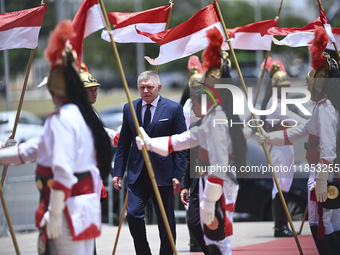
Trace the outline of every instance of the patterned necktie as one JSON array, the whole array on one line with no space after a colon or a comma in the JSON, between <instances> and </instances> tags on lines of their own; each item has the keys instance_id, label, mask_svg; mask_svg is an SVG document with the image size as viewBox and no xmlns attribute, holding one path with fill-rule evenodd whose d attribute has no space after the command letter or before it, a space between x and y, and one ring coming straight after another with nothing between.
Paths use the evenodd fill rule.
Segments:
<instances>
[{"instance_id":1,"label":"patterned necktie","mask_svg":"<svg viewBox=\"0 0 340 255\"><path fill-rule=\"evenodd\" d=\"M144 129L147 129L148 125L149 126L151 119L151 111L150 109L152 105L151 104L147 104L147 108L144 115L144 121L143 125Z\"/></svg>"}]
</instances>

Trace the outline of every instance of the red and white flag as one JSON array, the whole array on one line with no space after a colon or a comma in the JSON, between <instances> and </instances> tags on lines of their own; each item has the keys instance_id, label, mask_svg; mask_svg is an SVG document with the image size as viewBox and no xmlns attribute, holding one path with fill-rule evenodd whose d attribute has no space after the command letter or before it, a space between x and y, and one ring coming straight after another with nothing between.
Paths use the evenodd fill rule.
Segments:
<instances>
[{"instance_id":1,"label":"red and white flag","mask_svg":"<svg viewBox=\"0 0 340 255\"><path fill-rule=\"evenodd\" d=\"M297 47L310 46L311 42L314 38L314 33L315 27L324 27L329 38L329 42L326 48L334 50L333 42L340 43L340 31L331 27L326 16L324 12L320 10L320 16L311 23L301 28L291 28L277 27L269 29L269 34L271 34L273 42L278 45L282 45L292 47ZM280 36L285 36L285 39L279 40L274 37L275 35Z\"/></svg>"},{"instance_id":2,"label":"red and white flag","mask_svg":"<svg viewBox=\"0 0 340 255\"><path fill-rule=\"evenodd\" d=\"M115 28L112 32L114 41L120 43L154 43L151 39L137 33L135 27L140 30L146 32L153 33L157 33L165 30L166 26L166 22L168 17L171 6L167 5L139 12L128 13L118 12L114 12L108 13L108 17L109 21ZM103 30L101 37L106 41L110 42L110 38L109 34L107 30Z\"/></svg>"},{"instance_id":3,"label":"red and white flag","mask_svg":"<svg viewBox=\"0 0 340 255\"><path fill-rule=\"evenodd\" d=\"M338 28L332 27L332 32L334 36L334 37L337 47L339 47L340 43L340 28ZM327 46L327 49L334 50L335 50L334 45L333 43L329 42Z\"/></svg>"},{"instance_id":4,"label":"red and white flag","mask_svg":"<svg viewBox=\"0 0 340 255\"><path fill-rule=\"evenodd\" d=\"M173 28L163 31L159 33L153 34L136 29L139 34L147 36L153 41L161 45L159 55L156 59L152 59L149 57L145 57L148 62L152 65L159 65L178 59L188 56L206 48L208 44L208 40L206 37L206 31L216 26L220 31L222 35L224 34L222 26L215 9L214 4L210 4L198 12L188 20Z\"/></svg>"},{"instance_id":5,"label":"red and white flag","mask_svg":"<svg viewBox=\"0 0 340 255\"><path fill-rule=\"evenodd\" d=\"M274 44L278 45L282 45L292 47L297 47L306 46L310 45L310 43L314 38L314 34L315 26L322 26L321 18L319 17L316 19L311 23L301 28L294 28L278 27L274 27L270 29L268 31L271 36L272 34L272 39ZM285 38L281 40L279 40L274 37L275 35L278 36L285 36Z\"/></svg>"},{"instance_id":6,"label":"red and white flag","mask_svg":"<svg viewBox=\"0 0 340 255\"><path fill-rule=\"evenodd\" d=\"M320 15L321 21L326 31L327 36L328 34L329 40L331 43L335 42L335 40L332 30L332 28L324 11L320 9Z\"/></svg>"},{"instance_id":7,"label":"red and white flag","mask_svg":"<svg viewBox=\"0 0 340 255\"><path fill-rule=\"evenodd\" d=\"M268 35L268 30L273 27L276 27L278 23L278 19L269 19L271 20L266 20L249 24L247 25L235 28L227 29L228 35L230 39L233 49L252 50L267 50L267 51L271 49L272 40L270 35ZM222 46L222 50L229 50L229 46L225 41Z\"/></svg>"},{"instance_id":8,"label":"red and white flag","mask_svg":"<svg viewBox=\"0 0 340 255\"><path fill-rule=\"evenodd\" d=\"M75 32L75 37L71 38L69 42L77 53L78 57L78 66L80 69L82 55L83 43L84 38L93 33L105 27L105 20L102 13L98 0L84 0L81 5L72 22L73 27Z\"/></svg>"},{"instance_id":9,"label":"red and white flag","mask_svg":"<svg viewBox=\"0 0 340 255\"><path fill-rule=\"evenodd\" d=\"M38 38L42 23L47 9L47 5L15 12L3 13L0 14L0 50L7 50L11 49L22 48L35 49L38 45Z\"/></svg>"}]
</instances>

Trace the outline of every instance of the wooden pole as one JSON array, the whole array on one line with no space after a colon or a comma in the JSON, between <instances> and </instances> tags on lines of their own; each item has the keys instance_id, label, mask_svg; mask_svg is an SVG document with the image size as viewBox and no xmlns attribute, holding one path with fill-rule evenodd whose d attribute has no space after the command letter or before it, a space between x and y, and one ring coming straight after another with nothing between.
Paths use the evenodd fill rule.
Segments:
<instances>
[{"instance_id":1,"label":"wooden pole","mask_svg":"<svg viewBox=\"0 0 340 255\"><path fill-rule=\"evenodd\" d=\"M106 10L102 0L99 0L102 12L104 17L111 41L111 43L115 56L124 87L128 101L133 119L138 136L142 138L142 136L139 129L139 125L135 110L133 106L130 94L122 66L117 48L112 35L110 24L108 19ZM155 192L155 196L156 196L164 223L169 239L173 252L177 255L177 253L175 245L169 224L164 208L162 200L157 185L152 167L147 150L145 146L143 146L142 152L149 175L152 184Z\"/></svg>"},{"instance_id":2,"label":"wooden pole","mask_svg":"<svg viewBox=\"0 0 340 255\"><path fill-rule=\"evenodd\" d=\"M217 0L214 0L215 7L221 23L223 27L224 31L230 50L232 56L235 63L234 63L241 81L242 87L243 87L246 98L248 99L248 95L247 91L241 71L239 67L238 62L231 43L230 40L222 15L220 10L219 5ZM302 255L303 253L293 224L290 215L281 189L275 173L276 172L272 171L273 178L277 187L279 195L289 222L297 245L300 253ZM269 155L268 149L265 143L266 142L263 142L262 147L264 151L267 161L270 166L274 166ZM252 116L257 127L258 133L262 134L260 127L255 117L254 113L252 113Z\"/></svg>"},{"instance_id":3,"label":"wooden pole","mask_svg":"<svg viewBox=\"0 0 340 255\"><path fill-rule=\"evenodd\" d=\"M299 231L299 234L303 233L302 232L303 226L305 221L307 217L308 211L308 203L307 206L306 206L303 218L301 224Z\"/></svg>"},{"instance_id":4,"label":"wooden pole","mask_svg":"<svg viewBox=\"0 0 340 255\"><path fill-rule=\"evenodd\" d=\"M16 133L18 122L20 115L24 98L25 93L27 86L29 75L33 59L34 55L35 49L32 49L30 53L30 56L24 82L18 107L12 133L11 134L9 138L14 139ZM4 181L7 173L8 167L8 165L5 165L3 169L1 181L1 185L3 186L4 185Z\"/></svg>"},{"instance_id":5,"label":"wooden pole","mask_svg":"<svg viewBox=\"0 0 340 255\"><path fill-rule=\"evenodd\" d=\"M127 188L124 204L121 215L119 225L117 230L117 234L115 240L114 247L112 255L115 255L118 243L119 238L122 225L124 218L127 205L128 197L128 190Z\"/></svg>"},{"instance_id":6,"label":"wooden pole","mask_svg":"<svg viewBox=\"0 0 340 255\"><path fill-rule=\"evenodd\" d=\"M170 20L172 13L174 4L174 0L171 0L170 7L168 8L170 8L167 19L166 24L165 30L167 30L169 26ZM159 65L157 65L155 71L157 74L159 70Z\"/></svg>"},{"instance_id":7,"label":"wooden pole","mask_svg":"<svg viewBox=\"0 0 340 255\"><path fill-rule=\"evenodd\" d=\"M1 203L2 201L3 208L8 225L12 240L15 250L17 255L20 255L20 251L18 245L15 234L11 221L8 210L5 200L3 192L3 187L1 183L0 184L0 191Z\"/></svg>"}]
</instances>

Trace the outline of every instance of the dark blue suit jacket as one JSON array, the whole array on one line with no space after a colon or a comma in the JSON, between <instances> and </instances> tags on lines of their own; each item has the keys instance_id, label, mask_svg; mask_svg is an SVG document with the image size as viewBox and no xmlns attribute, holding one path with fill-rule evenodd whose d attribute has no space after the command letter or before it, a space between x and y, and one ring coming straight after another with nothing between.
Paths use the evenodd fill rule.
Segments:
<instances>
[{"instance_id":1,"label":"dark blue suit jacket","mask_svg":"<svg viewBox=\"0 0 340 255\"><path fill-rule=\"evenodd\" d=\"M130 109L129 104L125 104L123 111L123 121L117 148L114 167L112 175L123 177L126 169L127 169L127 184L134 184L139 176L143 167L144 159L141 151L137 149L135 138L137 134ZM171 136L169 135L180 134L186 130L185 120L182 107L181 105L166 98L160 97L156 110L147 132L150 137ZM149 152L149 156L158 186L172 186L172 178L182 179L184 170L186 163L186 151L181 151L179 152L174 152L165 157L163 157L153 152ZM141 110L142 106L142 99L138 99L132 102L136 112L139 125L142 126Z\"/></svg>"}]
</instances>

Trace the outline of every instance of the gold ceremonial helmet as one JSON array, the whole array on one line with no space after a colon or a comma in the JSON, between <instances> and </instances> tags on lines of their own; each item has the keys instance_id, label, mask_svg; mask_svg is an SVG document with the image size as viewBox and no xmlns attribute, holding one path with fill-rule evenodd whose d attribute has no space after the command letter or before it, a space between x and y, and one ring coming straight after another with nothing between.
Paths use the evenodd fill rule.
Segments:
<instances>
[{"instance_id":1,"label":"gold ceremonial helmet","mask_svg":"<svg viewBox=\"0 0 340 255\"><path fill-rule=\"evenodd\" d=\"M190 92L197 87L201 86L200 82L202 82L203 75L198 71L198 67L194 66L193 66L190 71L188 77L188 82L189 90Z\"/></svg>"},{"instance_id":2,"label":"gold ceremonial helmet","mask_svg":"<svg viewBox=\"0 0 340 255\"><path fill-rule=\"evenodd\" d=\"M221 57L221 62L220 66L211 68L207 70L205 74L205 78L221 78L225 77L230 74L229 73L231 68L231 62L229 58L228 57L229 55L227 51L222 50L220 53Z\"/></svg>"},{"instance_id":3,"label":"gold ceremonial helmet","mask_svg":"<svg viewBox=\"0 0 340 255\"><path fill-rule=\"evenodd\" d=\"M63 97L67 97L66 86L65 75L64 73L67 62L66 58L69 57L72 59L72 65L75 70L79 70L78 69L76 65L77 61L77 55L75 51L73 50L71 45L68 45L62 53L62 59L59 59L54 66L51 67L48 77L47 85L49 89L49 90L58 95Z\"/></svg>"},{"instance_id":4,"label":"gold ceremonial helmet","mask_svg":"<svg viewBox=\"0 0 340 255\"><path fill-rule=\"evenodd\" d=\"M324 78L327 78L331 69L332 64L336 66L336 68L339 68L336 60L330 57L330 56L327 52L323 52L322 55L325 59L324 63L317 70L313 69L308 72L307 77L307 85L310 87L314 87L320 93L323 86L325 81Z\"/></svg>"},{"instance_id":5,"label":"gold ceremonial helmet","mask_svg":"<svg viewBox=\"0 0 340 255\"><path fill-rule=\"evenodd\" d=\"M100 86L100 85L94 77L94 76L90 74L87 70L87 68L85 64L83 63L81 63L80 78L83 83L85 88L91 87L95 87Z\"/></svg>"},{"instance_id":6,"label":"gold ceremonial helmet","mask_svg":"<svg viewBox=\"0 0 340 255\"><path fill-rule=\"evenodd\" d=\"M270 72L270 76L272 77L272 87L277 87L286 85L290 85L291 83L289 75L284 71L282 71L279 65L280 64L278 64L274 62L272 68Z\"/></svg>"}]
</instances>

